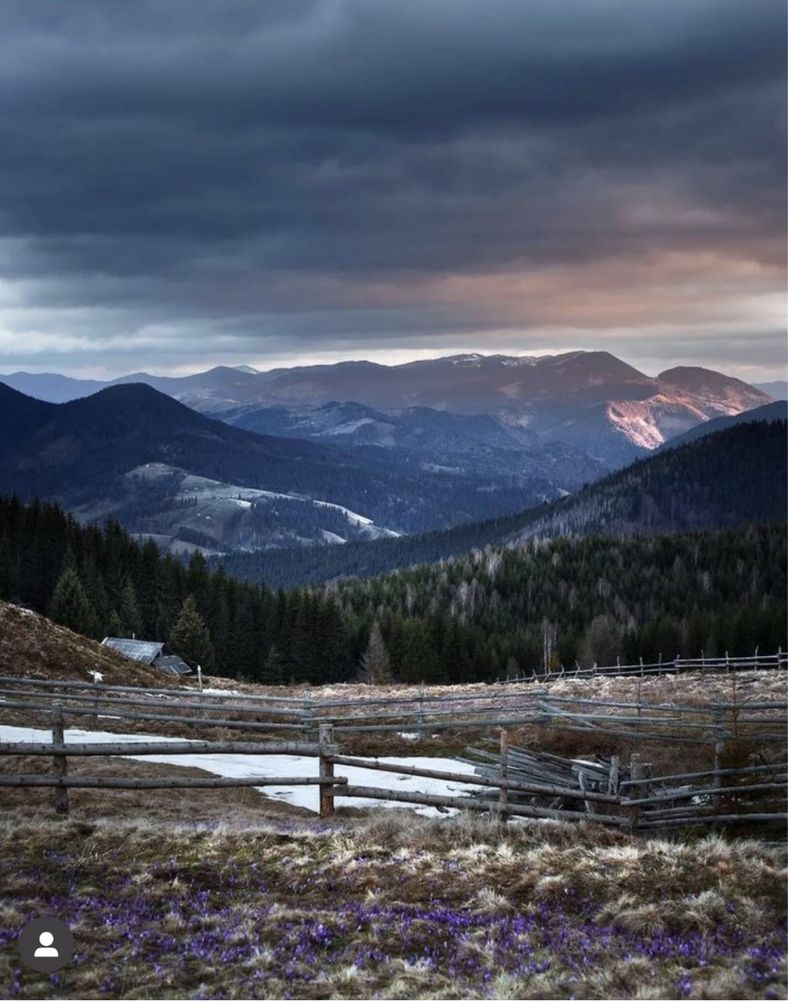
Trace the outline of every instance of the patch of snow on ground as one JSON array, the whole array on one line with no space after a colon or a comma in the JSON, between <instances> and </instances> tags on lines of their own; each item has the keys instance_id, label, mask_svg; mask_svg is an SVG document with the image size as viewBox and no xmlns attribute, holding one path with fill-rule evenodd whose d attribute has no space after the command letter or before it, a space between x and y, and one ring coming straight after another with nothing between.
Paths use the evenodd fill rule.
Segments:
<instances>
[{"instance_id":1,"label":"patch of snow on ground","mask_svg":"<svg viewBox=\"0 0 788 1001\"><path fill-rule=\"evenodd\" d=\"M330 544L345 544L347 540L337 534L323 528L322 533L324 541Z\"/></svg>"},{"instance_id":2,"label":"patch of snow on ground","mask_svg":"<svg viewBox=\"0 0 788 1001\"><path fill-rule=\"evenodd\" d=\"M207 695L237 696L246 694L238 690L232 689L213 688L205 687L202 690L202 694ZM197 688L192 689L187 689L188 693L199 695L201 691Z\"/></svg>"},{"instance_id":3,"label":"patch of snow on ground","mask_svg":"<svg viewBox=\"0 0 788 1001\"><path fill-rule=\"evenodd\" d=\"M353 433L358 430L363 426L375 423L372 418L366 417L338 426L326 431L326 435L348 435Z\"/></svg>"},{"instance_id":4,"label":"patch of snow on ground","mask_svg":"<svg viewBox=\"0 0 788 1001\"><path fill-rule=\"evenodd\" d=\"M199 769L224 777L257 776L305 776L318 774L318 758L295 755L245 755L196 753L181 755L125 755L130 759ZM350 766L336 765L336 775L348 778L350 784L385 789L449 796L467 794L481 787L464 783L453 783L447 780L389 773ZM182 738L165 737L153 734L125 734L102 731L91 731L73 728L65 731L65 743L113 743L182 742ZM259 789L270 797L317 813L319 804L319 786L267 786ZM473 766L463 762L437 757L385 757L376 760L388 763L471 775L475 773ZM0 724L0 740L11 742L50 743L51 731ZM437 816L440 812L431 806L336 796L337 805L363 806L408 807L425 816Z\"/></svg>"}]
</instances>

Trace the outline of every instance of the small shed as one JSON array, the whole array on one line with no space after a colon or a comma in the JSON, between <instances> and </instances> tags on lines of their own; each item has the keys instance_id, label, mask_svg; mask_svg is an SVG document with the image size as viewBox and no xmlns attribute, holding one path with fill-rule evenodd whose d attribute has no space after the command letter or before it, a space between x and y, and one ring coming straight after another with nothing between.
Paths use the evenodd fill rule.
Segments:
<instances>
[{"instance_id":1,"label":"small shed","mask_svg":"<svg viewBox=\"0 0 788 1001\"><path fill-rule=\"evenodd\" d=\"M153 641L145 641L120 637L104 637L102 645L114 650L123 656L136 662L154 666L161 669L165 673L171 675L183 675L193 673L193 668L181 658L176 655L164 653L164 643Z\"/></svg>"},{"instance_id":2,"label":"small shed","mask_svg":"<svg viewBox=\"0 0 788 1001\"><path fill-rule=\"evenodd\" d=\"M177 655L161 655L154 660L154 665L165 673L174 676L184 675L193 673L193 668L185 661Z\"/></svg>"}]
</instances>

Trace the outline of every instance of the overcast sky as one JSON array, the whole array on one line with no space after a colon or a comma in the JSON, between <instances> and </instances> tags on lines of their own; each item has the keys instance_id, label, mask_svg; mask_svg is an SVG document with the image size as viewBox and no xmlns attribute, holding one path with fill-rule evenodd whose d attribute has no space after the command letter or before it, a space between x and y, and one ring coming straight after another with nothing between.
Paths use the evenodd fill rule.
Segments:
<instances>
[{"instance_id":1,"label":"overcast sky","mask_svg":"<svg viewBox=\"0 0 788 1001\"><path fill-rule=\"evenodd\" d=\"M752 379L785 377L785 8L783 0L210 0L116 3L94 0L4 0L0 5L0 369L115 375L134 370L195 371L216 363L272 365L364 357L390 362L463 350L521 353L604 347L651 373L674 364L705 364Z\"/></svg>"}]
</instances>

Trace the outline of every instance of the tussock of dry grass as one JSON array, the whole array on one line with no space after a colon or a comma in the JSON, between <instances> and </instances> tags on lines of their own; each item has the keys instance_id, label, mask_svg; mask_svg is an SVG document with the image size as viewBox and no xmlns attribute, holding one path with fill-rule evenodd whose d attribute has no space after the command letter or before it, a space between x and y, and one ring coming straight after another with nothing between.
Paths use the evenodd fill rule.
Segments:
<instances>
[{"instance_id":1,"label":"tussock of dry grass","mask_svg":"<svg viewBox=\"0 0 788 1001\"><path fill-rule=\"evenodd\" d=\"M152 997L443 998L474 997L545 998L747 998L783 996L780 966L784 912L784 875L778 850L753 842L727 842L714 836L689 845L666 841L640 841L585 825L513 824L505 829L476 816L434 821L390 809L363 820L303 823L271 820L252 827L236 824L173 826L154 822L48 823L7 818L0 822L0 860L5 882L0 915L0 939L10 945L0 953L0 993L7 997ZM78 963L52 982L18 967L12 942L22 922L41 910L62 914L75 929Z\"/></svg>"}]
</instances>

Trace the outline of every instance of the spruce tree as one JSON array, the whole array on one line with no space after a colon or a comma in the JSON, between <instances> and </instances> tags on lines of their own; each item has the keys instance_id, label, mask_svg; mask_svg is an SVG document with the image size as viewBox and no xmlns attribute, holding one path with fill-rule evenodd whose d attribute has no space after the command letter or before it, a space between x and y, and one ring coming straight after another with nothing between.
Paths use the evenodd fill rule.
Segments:
<instances>
[{"instance_id":1,"label":"spruce tree","mask_svg":"<svg viewBox=\"0 0 788 1001\"><path fill-rule=\"evenodd\" d=\"M124 635L138 639L142 639L143 622L134 585L130 578L126 578L121 592L120 603L120 615L124 629Z\"/></svg>"},{"instance_id":2,"label":"spruce tree","mask_svg":"<svg viewBox=\"0 0 788 1001\"><path fill-rule=\"evenodd\" d=\"M172 651L188 662L198 664L206 671L212 669L214 662L214 651L208 630L197 609L196 601L192 595L188 595L184 601L178 618L169 636L169 645Z\"/></svg>"},{"instance_id":3,"label":"spruce tree","mask_svg":"<svg viewBox=\"0 0 788 1001\"><path fill-rule=\"evenodd\" d=\"M260 670L259 679L261 683L269 685L282 685L284 678L284 667L282 659L276 647L272 646L269 650L268 654L263 662Z\"/></svg>"},{"instance_id":4,"label":"spruce tree","mask_svg":"<svg viewBox=\"0 0 788 1001\"><path fill-rule=\"evenodd\" d=\"M86 636L91 636L96 629L96 617L81 581L73 569L67 568L62 573L55 587L49 607L49 617L56 622Z\"/></svg>"},{"instance_id":5,"label":"spruce tree","mask_svg":"<svg viewBox=\"0 0 788 1001\"><path fill-rule=\"evenodd\" d=\"M391 682L390 659L383 639L379 623L375 622L371 629L367 647L361 659L361 680L368 684L381 685Z\"/></svg>"},{"instance_id":6,"label":"spruce tree","mask_svg":"<svg viewBox=\"0 0 788 1001\"><path fill-rule=\"evenodd\" d=\"M123 624L116 610L112 609L110 612L106 622L106 635L109 637L119 637L123 635Z\"/></svg>"}]
</instances>

